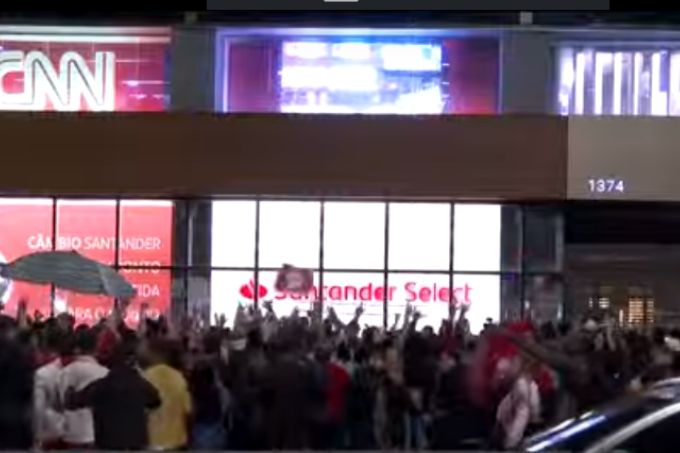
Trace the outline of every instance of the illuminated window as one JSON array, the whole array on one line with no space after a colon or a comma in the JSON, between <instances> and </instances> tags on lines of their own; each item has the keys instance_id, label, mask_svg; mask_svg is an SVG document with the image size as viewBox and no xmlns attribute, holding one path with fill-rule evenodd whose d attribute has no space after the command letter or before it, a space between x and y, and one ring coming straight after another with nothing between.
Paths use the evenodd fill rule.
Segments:
<instances>
[{"instance_id":1,"label":"illuminated window","mask_svg":"<svg viewBox=\"0 0 680 453\"><path fill-rule=\"evenodd\" d=\"M419 327L430 326L438 330L442 320L448 319L449 305L452 296L449 286L449 274L414 274L390 273L388 280L389 286L388 321L391 326L395 315L399 314L403 316L407 304L411 305L423 315L419 323ZM466 296L464 287L459 289L454 286L454 290L462 302Z\"/></svg>"},{"instance_id":2,"label":"illuminated window","mask_svg":"<svg viewBox=\"0 0 680 453\"><path fill-rule=\"evenodd\" d=\"M52 250L53 204L52 199L32 198L0 198L0 261L6 263L32 252ZM30 313L36 310L49 315L51 308L50 287L46 285L36 285L28 283L0 278L0 301L5 304L4 313L15 314L19 301L23 300L28 301L28 309Z\"/></svg>"},{"instance_id":3,"label":"illuminated window","mask_svg":"<svg viewBox=\"0 0 680 453\"><path fill-rule=\"evenodd\" d=\"M56 231L57 237L55 249L66 251L72 250L100 262L110 265L114 264L116 245L115 235L116 227L116 200L65 200L59 199L57 203Z\"/></svg>"},{"instance_id":4,"label":"illuminated window","mask_svg":"<svg viewBox=\"0 0 680 453\"><path fill-rule=\"evenodd\" d=\"M628 301L628 324L635 326L643 325L645 320L644 299L641 297L630 297Z\"/></svg>"},{"instance_id":5,"label":"illuminated window","mask_svg":"<svg viewBox=\"0 0 680 453\"><path fill-rule=\"evenodd\" d=\"M450 244L451 232L450 225L451 205L446 203L437 204L411 203L391 203L389 209L390 222L389 227L389 269L418 270L448 270L450 257Z\"/></svg>"},{"instance_id":6,"label":"illuminated window","mask_svg":"<svg viewBox=\"0 0 680 453\"><path fill-rule=\"evenodd\" d=\"M320 243L320 202L294 201L263 201L260 205L260 226L259 263L261 267L280 267L285 264L308 268L315 268L319 267Z\"/></svg>"},{"instance_id":7,"label":"illuminated window","mask_svg":"<svg viewBox=\"0 0 680 453\"><path fill-rule=\"evenodd\" d=\"M454 271L499 271L501 263L501 206L492 204L456 204L454 208Z\"/></svg>"},{"instance_id":8,"label":"illuminated window","mask_svg":"<svg viewBox=\"0 0 680 453\"><path fill-rule=\"evenodd\" d=\"M212 205L212 265L216 267L253 267L255 263L256 201L215 201Z\"/></svg>"},{"instance_id":9,"label":"illuminated window","mask_svg":"<svg viewBox=\"0 0 680 453\"><path fill-rule=\"evenodd\" d=\"M238 307L242 306L246 307L251 305L255 302L257 290L254 273L250 271L229 271L215 270L211 272L210 281L210 321L211 323L216 315L223 315L228 319L229 324L233 324ZM199 288L204 284L199 277L196 282L189 281L191 287ZM263 293L262 288L259 296L264 296L259 300L265 300L269 293ZM197 306L203 305L194 301L193 304ZM205 291L198 291L205 294Z\"/></svg>"},{"instance_id":10,"label":"illuminated window","mask_svg":"<svg viewBox=\"0 0 680 453\"><path fill-rule=\"evenodd\" d=\"M366 325L383 327L383 301L391 294L385 290L383 273L357 273L335 272L323 272L323 298L325 307L332 307L343 322L351 321L358 306L363 303L364 311L360 321L361 325Z\"/></svg>"},{"instance_id":11,"label":"illuminated window","mask_svg":"<svg viewBox=\"0 0 680 453\"><path fill-rule=\"evenodd\" d=\"M467 315L473 332L479 332L482 328L488 317L494 322L499 322L501 313L500 301L501 291L501 279L499 275L484 275L454 274L453 279L454 294L459 302L469 306L469 310Z\"/></svg>"},{"instance_id":12,"label":"illuminated window","mask_svg":"<svg viewBox=\"0 0 680 453\"><path fill-rule=\"evenodd\" d=\"M646 303L645 312L647 324L652 325L655 323L655 303L654 299L649 298L645 301Z\"/></svg>"},{"instance_id":13,"label":"illuminated window","mask_svg":"<svg viewBox=\"0 0 680 453\"><path fill-rule=\"evenodd\" d=\"M259 283L259 298L260 304L265 301L271 301L274 310L278 317L290 316L296 308L301 316L307 316L308 312L313 309L314 303L320 299L319 277L318 272L314 272L313 280L314 286L306 293L290 293L286 291L276 291L275 284L278 272L272 271L261 271L258 273Z\"/></svg>"},{"instance_id":14,"label":"illuminated window","mask_svg":"<svg viewBox=\"0 0 680 453\"><path fill-rule=\"evenodd\" d=\"M172 266L172 235L174 207L173 202L165 200L121 200L120 204L119 251L119 266L142 267Z\"/></svg>"},{"instance_id":15,"label":"illuminated window","mask_svg":"<svg viewBox=\"0 0 680 453\"><path fill-rule=\"evenodd\" d=\"M380 269L384 268L385 234L385 203L327 202L324 207L324 269Z\"/></svg>"}]
</instances>

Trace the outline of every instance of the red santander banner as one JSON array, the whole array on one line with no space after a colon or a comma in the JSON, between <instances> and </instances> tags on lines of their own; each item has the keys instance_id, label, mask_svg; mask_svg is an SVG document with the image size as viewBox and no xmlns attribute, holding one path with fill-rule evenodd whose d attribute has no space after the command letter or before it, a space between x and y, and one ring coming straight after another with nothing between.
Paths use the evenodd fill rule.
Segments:
<instances>
[{"instance_id":1,"label":"red santander banner","mask_svg":"<svg viewBox=\"0 0 680 453\"><path fill-rule=\"evenodd\" d=\"M0 110L41 111L162 111L167 108L169 96L168 63L170 32L166 29L109 29L103 34L100 29L74 28L72 34L64 33L70 29L61 27L56 31L51 27L13 27L5 29L0 28Z\"/></svg>"},{"instance_id":2,"label":"red santander banner","mask_svg":"<svg viewBox=\"0 0 680 453\"><path fill-rule=\"evenodd\" d=\"M171 273L158 268L172 264L172 244L173 204L169 201L138 200L121 202L119 237L116 241L116 206L113 200L59 200L57 204L54 247L58 250L74 250L88 257L107 264L114 264L117 245L119 251L118 262L121 266L139 267L135 269L124 269L120 271L135 287L138 294L130 309L129 321L134 324L137 318L141 301L148 302L152 317L168 310L171 299ZM0 199L0 259L11 261L21 256L32 252L52 250L52 220L53 208L51 199ZM54 308L57 312L68 311L74 315L78 323L92 323L107 315L112 305L112 299L105 297L78 294L68 291L56 290ZM5 282L0 287L2 300L6 305L6 311L12 313L16 310L17 303L22 299L28 301L29 313L37 310L47 315L52 309L50 288L21 282Z\"/></svg>"}]
</instances>

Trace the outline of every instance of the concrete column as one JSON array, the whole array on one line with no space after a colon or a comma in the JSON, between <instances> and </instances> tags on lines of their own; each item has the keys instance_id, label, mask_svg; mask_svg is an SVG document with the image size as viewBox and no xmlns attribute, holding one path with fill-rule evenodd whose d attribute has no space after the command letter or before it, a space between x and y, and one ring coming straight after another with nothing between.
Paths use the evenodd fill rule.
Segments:
<instances>
[{"instance_id":1,"label":"concrete column","mask_svg":"<svg viewBox=\"0 0 680 453\"><path fill-rule=\"evenodd\" d=\"M506 33L501 40L501 68L500 97L502 113L544 114L553 111L553 76L554 58L552 46L554 39L552 34L536 31L514 31Z\"/></svg>"},{"instance_id":2,"label":"concrete column","mask_svg":"<svg viewBox=\"0 0 680 453\"><path fill-rule=\"evenodd\" d=\"M184 26L176 28L173 33L171 60L171 110L176 111L213 111L215 106L215 42L216 33L214 29L207 27Z\"/></svg>"}]
</instances>

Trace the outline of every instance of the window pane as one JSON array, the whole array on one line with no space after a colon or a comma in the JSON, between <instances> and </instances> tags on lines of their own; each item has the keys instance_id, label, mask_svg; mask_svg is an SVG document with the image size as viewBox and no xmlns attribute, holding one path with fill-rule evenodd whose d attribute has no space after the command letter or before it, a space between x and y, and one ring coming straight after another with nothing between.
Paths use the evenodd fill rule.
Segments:
<instances>
[{"instance_id":1,"label":"window pane","mask_svg":"<svg viewBox=\"0 0 680 453\"><path fill-rule=\"evenodd\" d=\"M186 239L188 243L186 247L187 253L187 264L190 266L204 266L209 267L212 262L212 236L216 235L215 231L212 227L212 201L199 201L193 200L188 202L187 217L185 227L187 230Z\"/></svg>"},{"instance_id":2,"label":"window pane","mask_svg":"<svg viewBox=\"0 0 680 453\"><path fill-rule=\"evenodd\" d=\"M391 273L389 277L389 299L388 310L389 316L388 323L390 327L394 322L395 315L401 315L402 321L406 306L409 303L423 315L417 327L431 326L436 329L440 326L442 319L448 319L449 301L451 297L448 274L401 274Z\"/></svg>"},{"instance_id":3,"label":"window pane","mask_svg":"<svg viewBox=\"0 0 680 453\"><path fill-rule=\"evenodd\" d=\"M509 205L503 205L501 209L501 269L504 271L513 271L517 272L521 270L522 250L522 211L519 206Z\"/></svg>"},{"instance_id":4,"label":"window pane","mask_svg":"<svg viewBox=\"0 0 680 453\"><path fill-rule=\"evenodd\" d=\"M324 269L384 269L385 203L327 202L324 207Z\"/></svg>"},{"instance_id":5,"label":"window pane","mask_svg":"<svg viewBox=\"0 0 680 453\"><path fill-rule=\"evenodd\" d=\"M52 250L52 223L53 207L51 199L6 198L0 198L0 262L6 263L32 252ZM5 305L4 312L11 315L15 314L18 302L24 299L28 304L30 314L37 310L47 316L51 311L50 287L46 286L7 280L0 277L0 299Z\"/></svg>"},{"instance_id":6,"label":"window pane","mask_svg":"<svg viewBox=\"0 0 680 453\"><path fill-rule=\"evenodd\" d=\"M239 306L249 306L254 303L256 294L254 273L251 271L212 271L210 281L210 322L213 322L215 315L225 315L229 325L233 325L236 315ZM192 276L189 286L191 296L200 294L205 287L205 280L199 276ZM194 299L191 304L194 308L199 306L198 301Z\"/></svg>"},{"instance_id":7,"label":"window pane","mask_svg":"<svg viewBox=\"0 0 680 453\"><path fill-rule=\"evenodd\" d=\"M173 288L171 272L167 270L155 269L122 269L120 272L123 277L134 286L137 291L137 295L132 301L126 312L126 324L130 327L136 327L139 321L141 303L147 303L149 308L147 313L149 317L156 318L161 315L170 315L170 310L173 297ZM81 294L67 290L55 289L54 311L58 313L68 312L74 316L77 324L83 324L92 325L109 315L113 306L113 297Z\"/></svg>"},{"instance_id":8,"label":"window pane","mask_svg":"<svg viewBox=\"0 0 680 453\"><path fill-rule=\"evenodd\" d=\"M448 270L449 266L450 246L450 204L444 203L433 204L415 203L390 203L389 214L389 269L414 270Z\"/></svg>"},{"instance_id":9,"label":"window pane","mask_svg":"<svg viewBox=\"0 0 680 453\"><path fill-rule=\"evenodd\" d=\"M259 300L261 305L263 301L272 301L273 307L276 314L280 317L290 316L294 309L297 308L301 316L307 316L307 314L313 307L314 302L318 300L318 272L314 272L313 278L314 286L307 294L282 292L275 290L275 283L278 272L272 271L261 271L259 274L259 282L260 286L259 293Z\"/></svg>"},{"instance_id":10,"label":"window pane","mask_svg":"<svg viewBox=\"0 0 680 453\"><path fill-rule=\"evenodd\" d=\"M386 296L384 286L384 275L380 273L349 273L323 272L323 291L325 308L333 307L339 318L346 323L351 321L354 317L356 309L363 302L364 312L360 320L361 327L365 325L382 327L384 315L383 310L384 301Z\"/></svg>"},{"instance_id":11,"label":"window pane","mask_svg":"<svg viewBox=\"0 0 680 453\"><path fill-rule=\"evenodd\" d=\"M456 204L454 208L454 271L500 271L501 231L501 206L492 204Z\"/></svg>"},{"instance_id":12,"label":"window pane","mask_svg":"<svg viewBox=\"0 0 680 453\"><path fill-rule=\"evenodd\" d=\"M116 206L115 200L57 200L57 212L56 229L57 233L56 250L74 250L87 257L109 265L114 264L115 254Z\"/></svg>"},{"instance_id":13,"label":"window pane","mask_svg":"<svg viewBox=\"0 0 680 453\"><path fill-rule=\"evenodd\" d=\"M493 322L498 322L500 317L500 275L476 275L454 274L454 286L459 302L466 304L470 306L467 316L469 320L471 329L473 333L478 333L482 329L487 318L491 318Z\"/></svg>"},{"instance_id":14,"label":"window pane","mask_svg":"<svg viewBox=\"0 0 680 453\"><path fill-rule=\"evenodd\" d=\"M519 274L506 274L501 276L501 320L519 320L522 318L521 297L521 291L522 279Z\"/></svg>"},{"instance_id":15,"label":"window pane","mask_svg":"<svg viewBox=\"0 0 680 453\"><path fill-rule=\"evenodd\" d=\"M212 201L212 265L219 267L255 267L256 201L235 201Z\"/></svg>"},{"instance_id":16,"label":"window pane","mask_svg":"<svg viewBox=\"0 0 680 453\"><path fill-rule=\"evenodd\" d=\"M121 200L120 208L119 264L123 266L172 266L173 217L174 209L173 202L165 200Z\"/></svg>"},{"instance_id":17,"label":"window pane","mask_svg":"<svg viewBox=\"0 0 680 453\"><path fill-rule=\"evenodd\" d=\"M563 252L563 216L559 210L547 207L525 207L524 233L525 261L527 271L540 272L553 272L562 270Z\"/></svg>"},{"instance_id":18,"label":"window pane","mask_svg":"<svg viewBox=\"0 0 680 453\"><path fill-rule=\"evenodd\" d=\"M260 226L259 263L260 267L280 267L284 264L289 264L300 267L319 268L320 202L278 201L263 201L260 206Z\"/></svg>"},{"instance_id":19,"label":"window pane","mask_svg":"<svg viewBox=\"0 0 680 453\"><path fill-rule=\"evenodd\" d=\"M525 290L526 310L525 314L539 322L553 321L562 319L562 307L563 291L562 280L556 275L537 275L525 277Z\"/></svg>"}]
</instances>

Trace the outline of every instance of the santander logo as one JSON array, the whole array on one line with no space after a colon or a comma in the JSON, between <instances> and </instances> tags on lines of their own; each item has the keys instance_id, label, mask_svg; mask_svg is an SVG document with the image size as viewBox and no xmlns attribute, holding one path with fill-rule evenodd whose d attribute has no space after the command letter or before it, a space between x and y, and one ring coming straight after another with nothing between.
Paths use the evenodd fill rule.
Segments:
<instances>
[{"instance_id":1,"label":"santander logo","mask_svg":"<svg viewBox=\"0 0 680 453\"><path fill-rule=\"evenodd\" d=\"M307 292L276 291L272 299L277 300L291 299L300 301L312 299L316 300L320 299L332 301L363 301L380 302L386 298L390 301L404 300L406 302L413 302L432 303L441 302L448 303L453 299L464 305L468 305L472 303L473 288L467 283L449 290L448 285L428 284L421 284L417 282L407 282L402 286L390 286L386 287L369 283L363 286L347 285L332 285L319 287L314 286ZM258 299L263 300L269 293L269 289L261 284L256 285L251 279L247 284L241 285L239 292L242 297L253 301L257 290Z\"/></svg>"},{"instance_id":2,"label":"santander logo","mask_svg":"<svg viewBox=\"0 0 680 453\"><path fill-rule=\"evenodd\" d=\"M249 283L245 284L240 287L239 293L245 298L251 300L255 299L256 290L256 286L254 280L250 280ZM262 299L268 294L268 290L265 286L261 285L257 285L257 289L258 299Z\"/></svg>"}]
</instances>

